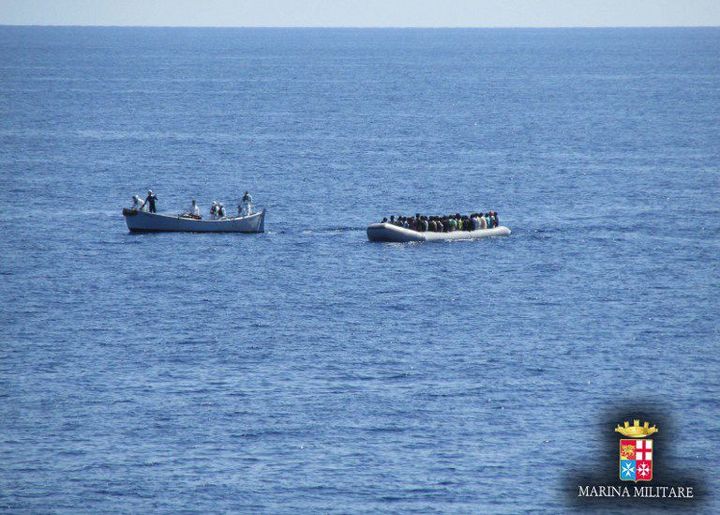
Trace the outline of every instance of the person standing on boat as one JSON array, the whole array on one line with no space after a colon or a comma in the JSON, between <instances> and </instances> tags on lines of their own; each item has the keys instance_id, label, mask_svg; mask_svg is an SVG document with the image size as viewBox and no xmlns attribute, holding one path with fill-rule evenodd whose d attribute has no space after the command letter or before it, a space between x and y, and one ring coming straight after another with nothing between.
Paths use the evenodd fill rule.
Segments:
<instances>
[{"instance_id":1,"label":"person standing on boat","mask_svg":"<svg viewBox=\"0 0 720 515\"><path fill-rule=\"evenodd\" d=\"M218 218L223 218L226 216L226 212L225 211L224 206L222 203L218 203L217 208L217 214Z\"/></svg>"},{"instance_id":2,"label":"person standing on boat","mask_svg":"<svg viewBox=\"0 0 720 515\"><path fill-rule=\"evenodd\" d=\"M133 201L132 209L137 210L142 210L143 204L143 202L138 195L133 195L132 199Z\"/></svg>"},{"instance_id":3,"label":"person standing on boat","mask_svg":"<svg viewBox=\"0 0 720 515\"><path fill-rule=\"evenodd\" d=\"M252 202L253 200L251 196L246 190L242 198L241 206L238 206L239 214L244 214L248 216L252 214Z\"/></svg>"},{"instance_id":4,"label":"person standing on boat","mask_svg":"<svg viewBox=\"0 0 720 515\"><path fill-rule=\"evenodd\" d=\"M195 199L192 199L191 204L191 206L189 210L189 213L191 216L199 219L200 217L200 210Z\"/></svg>"},{"instance_id":5,"label":"person standing on boat","mask_svg":"<svg viewBox=\"0 0 720 515\"><path fill-rule=\"evenodd\" d=\"M152 190L149 190L146 198L143 204L143 207L147 206L149 207L148 211L151 213L156 213L156 203L158 199L156 195L154 194Z\"/></svg>"}]
</instances>

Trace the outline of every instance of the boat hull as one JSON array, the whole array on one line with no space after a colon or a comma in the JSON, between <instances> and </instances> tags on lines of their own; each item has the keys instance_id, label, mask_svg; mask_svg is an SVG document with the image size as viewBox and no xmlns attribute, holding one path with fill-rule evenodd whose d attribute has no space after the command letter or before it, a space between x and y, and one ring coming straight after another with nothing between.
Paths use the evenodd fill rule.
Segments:
<instances>
[{"instance_id":1,"label":"boat hull","mask_svg":"<svg viewBox=\"0 0 720 515\"><path fill-rule=\"evenodd\" d=\"M420 232L408 229L387 223L376 223L367 227L367 235L369 240L375 242L399 242L432 241L463 240L474 239L497 236L509 236L511 233L510 229L504 226L499 226L494 228L471 231L435 232Z\"/></svg>"},{"instance_id":2,"label":"boat hull","mask_svg":"<svg viewBox=\"0 0 720 515\"><path fill-rule=\"evenodd\" d=\"M130 209L123 209L123 215L130 232L190 232L213 233L260 233L264 232L265 209L252 215L234 218L226 218L218 220L201 220L173 215L167 215L151 213Z\"/></svg>"}]
</instances>

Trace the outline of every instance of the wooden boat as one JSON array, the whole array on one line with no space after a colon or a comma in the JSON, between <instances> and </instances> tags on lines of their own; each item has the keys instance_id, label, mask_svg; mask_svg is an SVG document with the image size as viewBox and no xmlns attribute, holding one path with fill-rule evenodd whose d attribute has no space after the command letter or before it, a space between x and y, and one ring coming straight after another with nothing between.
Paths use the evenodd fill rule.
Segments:
<instances>
[{"instance_id":1,"label":"wooden boat","mask_svg":"<svg viewBox=\"0 0 720 515\"><path fill-rule=\"evenodd\" d=\"M265 209L247 216L229 217L218 219L200 219L191 217L187 215L170 215L151 213L134 209L125 208L122 212L129 230L133 232L200 232L225 233L229 232L246 233L260 233L264 232Z\"/></svg>"},{"instance_id":2,"label":"wooden boat","mask_svg":"<svg viewBox=\"0 0 720 515\"><path fill-rule=\"evenodd\" d=\"M504 226L500 226L489 229L482 229L471 231L458 230L450 232L420 232L398 226L388 223L375 223L367 227L367 235L369 240L375 242L403 242L426 241L435 241L456 240L473 239L496 236L508 236L512 233L509 228Z\"/></svg>"}]
</instances>

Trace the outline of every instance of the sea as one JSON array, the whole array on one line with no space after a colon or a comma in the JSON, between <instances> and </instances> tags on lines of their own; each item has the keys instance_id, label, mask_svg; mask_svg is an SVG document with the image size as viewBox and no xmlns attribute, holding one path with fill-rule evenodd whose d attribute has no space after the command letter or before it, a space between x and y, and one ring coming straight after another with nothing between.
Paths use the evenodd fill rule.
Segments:
<instances>
[{"instance_id":1,"label":"sea","mask_svg":"<svg viewBox=\"0 0 720 515\"><path fill-rule=\"evenodd\" d=\"M718 464L720 460L720 29L282 29L19 27L0 26L0 510L9 513L495 513L665 510L720 511ZM129 234L120 211L151 188L157 195L159 212L180 213L196 198L206 216L213 200L233 212L246 189L266 212L265 234ZM505 238L418 244L384 244L367 242L366 226L390 215L466 213L494 209L513 235ZM618 424L635 419L656 425L653 485L694 487L694 499L578 499L578 485L642 485L618 479Z\"/></svg>"}]
</instances>

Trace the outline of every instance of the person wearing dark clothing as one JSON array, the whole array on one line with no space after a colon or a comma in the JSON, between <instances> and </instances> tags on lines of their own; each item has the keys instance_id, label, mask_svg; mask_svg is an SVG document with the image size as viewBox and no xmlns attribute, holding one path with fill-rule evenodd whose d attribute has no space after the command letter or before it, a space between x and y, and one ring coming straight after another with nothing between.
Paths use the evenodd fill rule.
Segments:
<instances>
[{"instance_id":1,"label":"person wearing dark clothing","mask_svg":"<svg viewBox=\"0 0 720 515\"><path fill-rule=\"evenodd\" d=\"M148 211L151 213L156 213L156 207L157 197L153 192L152 190L149 190L147 196L145 200L145 204L148 204L149 208Z\"/></svg>"}]
</instances>

